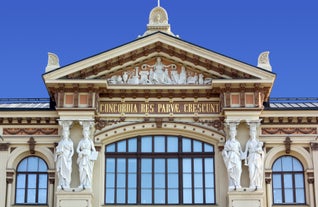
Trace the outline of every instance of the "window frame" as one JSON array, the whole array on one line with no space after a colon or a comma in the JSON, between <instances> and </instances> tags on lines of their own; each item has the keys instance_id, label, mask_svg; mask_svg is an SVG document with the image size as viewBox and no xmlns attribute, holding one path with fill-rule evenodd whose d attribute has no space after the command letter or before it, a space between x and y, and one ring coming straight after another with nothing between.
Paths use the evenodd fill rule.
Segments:
<instances>
[{"instance_id":1,"label":"window frame","mask_svg":"<svg viewBox=\"0 0 318 207\"><path fill-rule=\"evenodd\" d=\"M275 160L272 166L272 178L273 176L272 183L272 189L273 205L305 205L306 203L306 194L305 177L304 168L301 162L296 157L288 155L283 155L285 156L281 156ZM297 161L300 165L302 169L303 170L294 170L293 167L293 163L292 165L292 169L290 170L282 170L283 166L280 166L281 170L277 170L277 171L273 169L275 164L278 162L281 162L281 164L284 164L282 159L286 157L290 157L291 158L291 162ZM303 194L304 202L297 202L297 198L296 191L297 189L301 189ZM286 200L285 193L287 189L292 190L292 198L293 202L286 202ZM276 202L275 199L276 196L274 195L275 189L279 189L281 190L281 194L280 194L282 201L280 202ZM302 175L302 188L297 188L296 183L296 175ZM287 175L291 175L291 187L286 187L285 188L286 184L284 181ZM274 180L275 175L278 175L279 181L280 179L281 188L274 187L275 185L275 178Z\"/></svg>"},{"instance_id":2,"label":"window frame","mask_svg":"<svg viewBox=\"0 0 318 207\"><path fill-rule=\"evenodd\" d=\"M15 204L18 205L37 205L44 206L48 205L48 197L49 183L48 166L45 160L40 157L36 156L29 156L24 158L18 163L16 173L15 194ZM35 158L37 159L37 163L38 165L37 170L28 170L29 161L27 160L31 158ZM28 190L30 190L30 188L35 190L35 202L28 202L29 197L30 198L28 194ZM24 194L23 192L24 197L23 202L18 202L17 198L18 194L17 191L20 189L24 190ZM45 189L46 193L45 201L44 203L40 203L39 201L40 197L40 190L42 190ZM36 175L35 176L36 183L34 188L30 187L29 184L29 179L32 175ZM40 187L40 179L41 175L45 175L46 179L46 188ZM24 175L24 187L19 187L19 182L20 178L19 177L20 175ZM20 165L24 162L25 161L27 162L26 166L26 170L19 170ZM45 165L45 169L40 170L39 162L43 162Z\"/></svg>"},{"instance_id":3,"label":"window frame","mask_svg":"<svg viewBox=\"0 0 318 207\"><path fill-rule=\"evenodd\" d=\"M215 151L215 146L211 144L191 138L181 136L165 135L148 135L144 136L138 136L129 138L105 145L105 168L104 205L216 205L216 200L215 168L215 159L214 155ZM142 190L141 181L142 177L141 166L141 162L145 159L150 159L152 164L151 177L151 202L143 203L141 199ZM177 187L178 197L177 202L169 202L169 197L168 192L173 188L169 188L168 183L168 179L169 173L167 167L169 159L176 159L178 163L178 173L177 171L178 183ZM164 160L165 165L164 176L165 182L163 190L164 190L164 202L160 203L155 201L155 190L159 189L154 186L156 173L154 170L154 164L157 160ZM192 165L191 179L192 199L192 203L185 203L183 196L184 189L182 180L184 175L182 164L184 159L190 159ZM126 181L125 190L125 202L118 202L116 196L118 187L116 182L118 174L117 170L117 166L118 159L125 159L125 183ZM129 189L128 182L128 159L136 159L136 190L134 202L131 203L127 200L129 199L128 190ZM202 164L202 170L201 174L202 178L202 187L199 189L202 191L202 195L195 197L194 191L198 189L194 185L194 178L195 174L193 170L195 159L199 159ZM164 137L165 142L164 145L164 152L155 152L155 137ZM111 201L107 201L107 189L111 189L107 185L107 175L112 174L114 181L112 191L110 191L112 196ZM142 152L142 147L141 140L146 137L148 137L152 140L150 152ZM177 152L168 152L168 138L177 138ZM182 152L182 140L187 139L191 141L191 152ZM137 149L136 152L129 152L129 140L131 140L136 138L136 145ZM114 164L114 172L107 172L107 161L113 158ZM126 142L126 152L117 152L119 143L123 142ZM205 159L212 159L207 161L213 165L210 172L205 171ZM208 200L207 191L213 191L213 202L207 202ZM206 176L212 176L213 178L210 185L206 185ZM195 143L200 143L202 150L197 152L194 147ZM107 152L107 147L113 146L114 152ZM201 198L203 202L196 203L194 198ZM210 147L207 149L212 151L205 151L205 145Z\"/></svg>"}]
</instances>

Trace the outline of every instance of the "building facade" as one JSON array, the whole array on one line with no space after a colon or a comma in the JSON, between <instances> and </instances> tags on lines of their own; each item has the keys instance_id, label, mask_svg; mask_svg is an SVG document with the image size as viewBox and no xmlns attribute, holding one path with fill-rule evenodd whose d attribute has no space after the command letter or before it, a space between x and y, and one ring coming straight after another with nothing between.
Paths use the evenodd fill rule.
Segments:
<instances>
[{"instance_id":1,"label":"building facade","mask_svg":"<svg viewBox=\"0 0 318 207\"><path fill-rule=\"evenodd\" d=\"M171 32L167 12L159 5L150 12L146 33L137 39L126 44L66 66L60 67L57 56L51 52L43 79L51 98L45 99L2 99L0 105L0 163L0 183L1 187L0 206L36 206L59 207L74 206L79 207L161 205L174 206L178 205L213 206L318 206L318 166L317 153L318 99L269 99L276 76L271 70L267 52L260 55L257 67L233 59L182 40Z\"/></svg>"}]
</instances>

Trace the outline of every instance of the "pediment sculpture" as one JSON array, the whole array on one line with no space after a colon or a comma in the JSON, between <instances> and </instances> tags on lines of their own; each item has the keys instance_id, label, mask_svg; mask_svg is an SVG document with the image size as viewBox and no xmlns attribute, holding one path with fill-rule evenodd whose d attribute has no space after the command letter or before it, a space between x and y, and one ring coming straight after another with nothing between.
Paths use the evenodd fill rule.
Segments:
<instances>
[{"instance_id":1,"label":"pediment sculpture","mask_svg":"<svg viewBox=\"0 0 318 207\"><path fill-rule=\"evenodd\" d=\"M123 84L134 85L208 85L212 83L212 78L206 77L201 73L197 73L186 69L184 65L179 68L175 64L171 64L167 65L163 64L160 57L158 57L154 65L144 64L139 67L135 67L135 69L129 71L125 71L119 75L114 75L110 78L107 81L109 85Z\"/></svg>"}]
</instances>

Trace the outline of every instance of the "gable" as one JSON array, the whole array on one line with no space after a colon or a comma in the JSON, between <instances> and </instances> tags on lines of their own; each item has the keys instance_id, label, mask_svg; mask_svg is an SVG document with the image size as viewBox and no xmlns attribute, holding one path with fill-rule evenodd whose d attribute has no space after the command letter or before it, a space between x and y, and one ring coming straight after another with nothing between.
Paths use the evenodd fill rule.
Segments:
<instances>
[{"instance_id":1,"label":"gable","mask_svg":"<svg viewBox=\"0 0 318 207\"><path fill-rule=\"evenodd\" d=\"M193 86L208 86L216 88L224 88L231 84L231 87L241 87L241 84L245 84L244 87L253 87L260 84L266 87L267 95L270 93L276 75L269 71L261 69L225 56L163 33L158 32L153 34L140 38L132 42L77 62L48 72L42 76L48 88L58 84L99 84L99 87L110 88L118 86L132 86L143 89L145 85L154 87L159 86L182 86L186 85Z\"/></svg>"},{"instance_id":2,"label":"gable","mask_svg":"<svg viewBox=\"0 0 318 207\"><path fill-rule=\"evenodd\" d=\"M193 67L195 67L215 75L222 79L228 79L257 78L262 79L273 75L272 73L233 59L205 49L171 36L157 31L157 33L138 39L132 42L116 48L63 67L57 69L49 72L43 75L45 80L60 79L83 79L88 78L93 79L105 73L110 73L119 68L125 69L124 68L137 62L139 63L153 56L157 56L160 54L175 60L180 63Z\"/></svg>"}]
</instances>

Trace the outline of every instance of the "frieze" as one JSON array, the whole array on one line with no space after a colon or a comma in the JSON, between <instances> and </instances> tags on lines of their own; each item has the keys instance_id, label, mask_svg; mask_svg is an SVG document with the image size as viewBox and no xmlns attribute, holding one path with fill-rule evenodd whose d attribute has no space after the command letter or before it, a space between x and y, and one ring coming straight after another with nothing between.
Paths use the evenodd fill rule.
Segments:
<instances>
[{"instance_id":1,"label":"frieze","mask_svg":"<svg viewBox=\"0 0 318 207\"><path fill-rule=\"evenodd\" d=\"M301 127L296 128L282 127L277 128L271 127L273 128L262 128L262 134L296 134L317 134L317 128L315 127L309 127L299 128Z\"/></svg>"},{"instance_id":2,"label":"frieze","mask_svg":"<svg viewBox=\"0 0 318 207\"><path fill-rule=\"evenodd\" d=\"M195 114L193 113L200 114L216 114L220 113L220 106L218 102L162 102L164 101L158 102L143 102L139 101L124 102L115 101L111 102L99 102L99 112L102 114Z\"/></svg>"},{"instance_id":3,"label":"frieze","mask_svg":"<svg viewBox=\"0 0 318 207\"><path fill-rule=\"evenodd\" d=\"M0 146L0 151L8 151L10 144L8 143L1 143Z\"/></svg>"},{"instance_id":4,"label":"frieze","mask_svg":"<svg viewBox=\"0 0 318 207\"><path fill-rule=\"evenodd\" d=\"M3 128L3 135L58 135L58 128Z\"/></svg>"},{"instance_id":5,"label":"frieze","mask_svg":"<svg viewBox=\"0 0 318 207\"><path fill-rule=\"evenodd\" d=\"M120 119L118 120L104 120L97 118L95 122L95 128L98 130L100 130L107 126L109 126L125 121L125 118L124 117L120 117Z\"/></svg>"},{"instance_id":6,"label":"frieze","mask_svg":"<svg viewBox=\"0 0 318 207\"><path fill-rule=\"evenodd\" d=\"M318 143L314 142L310 143L310 146L312 150L317 151L318 151Z\"/></svg>"},{"instance_id":7,"label":"frieze","mask_svg":"<svg viewBox=\"0 0 318 207\"><path fill-rule=\"evenodd\" d=\"M202 124L206 124L208 126L215 128L220 131L223 131L224 133L224 121L222 120L200 120L199 122Z\"/></svg>"},{"instance_id":8,"label":"frieze","mask_svg":"<svg viewBox=\"0 0 318 207\"><path fill-rule=\"evenodd\" d=\"M212 83L212 79L210 77L206 77L201 73L197 73L186 69L184 65L179 68L174 64L165 65L162 61L160 57L158 57L156 62L154 65L144 64L139 67L135 67L134 69L125 71L121 74L115 75L107 79L108 85L118 85L116 84L125 85L194 85L192 84L201 85L209 85Z\"/></svg>"}]
</instances>

